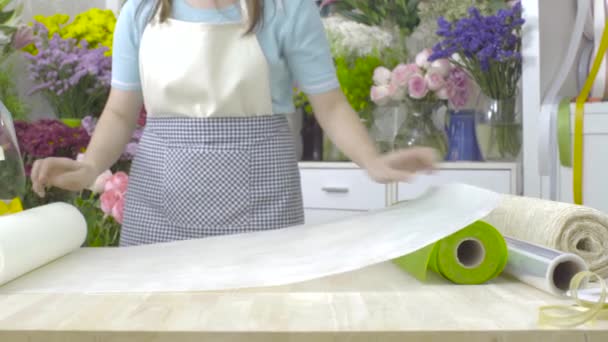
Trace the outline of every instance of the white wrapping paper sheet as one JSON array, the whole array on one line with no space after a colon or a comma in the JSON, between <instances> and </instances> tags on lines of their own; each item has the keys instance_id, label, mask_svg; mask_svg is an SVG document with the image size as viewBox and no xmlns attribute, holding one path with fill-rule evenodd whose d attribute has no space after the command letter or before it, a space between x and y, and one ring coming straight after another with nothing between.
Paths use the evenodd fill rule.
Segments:
<instances>
[{"instance_id":1,"label":"white wrapping paper sheet","mask_svg":"<svg viewBox=\"0 0 608 342\"><path fill-rule=\"evenodd\" d=\"M434 188L415 200L331 223L299 226L285 229L123 248L79 248L86 225L75 208L65 205L50 205L43 209L28 211L13 217L0 217L0 229L3 233L0 243L3 263L0 269L0 279L9 280L17 271L25 272L45 263L51 262L0 287L0 293L87 293L172 292L220 290L285 285L355 270L408 254L437 241L484 217L498 205L500 197L497 193L458 183ZM61 258L57 254L73 251Z\"/></svg>"}]
</instances>

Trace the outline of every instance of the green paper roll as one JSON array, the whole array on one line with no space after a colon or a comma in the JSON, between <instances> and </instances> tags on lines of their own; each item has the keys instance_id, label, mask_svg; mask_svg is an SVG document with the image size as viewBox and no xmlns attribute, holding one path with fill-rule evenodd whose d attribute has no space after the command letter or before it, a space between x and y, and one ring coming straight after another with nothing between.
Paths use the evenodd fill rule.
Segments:
<instances>
[{"instance_id":1,"label":"green paper roll","mask_svg":"<svg viewBox=\"0 0 608 342\"><path fill-rule=\"evenodd\" d=\"M482 284L498 276L506 266L508 254L506 242L500 232L491 225L482 221L478 221L431 245L425 247L415 252L393 260L395 264L421 281L425 281L429 270L456 284Z\"/></svg>"}]
</instances>

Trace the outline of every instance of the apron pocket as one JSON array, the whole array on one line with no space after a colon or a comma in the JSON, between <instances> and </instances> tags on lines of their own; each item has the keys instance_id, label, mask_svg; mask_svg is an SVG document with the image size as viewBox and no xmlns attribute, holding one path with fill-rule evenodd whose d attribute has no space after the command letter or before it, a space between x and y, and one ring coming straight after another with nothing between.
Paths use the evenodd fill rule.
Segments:
<instances>
[{"instance_id":1,"label":"apron pocket","mask_svg":"<svg viewBox=\"0 0 608 342\"><path fill-rule=\"evenodd\" d=\"M170 224L180 227L203 232L208 231L224 232L228 230L248 228L251 212L250 187L250 152L244 148L169 147L166 151L163 181L164 194L163 199L166 217Z\"/></svg>"}]
</instances>

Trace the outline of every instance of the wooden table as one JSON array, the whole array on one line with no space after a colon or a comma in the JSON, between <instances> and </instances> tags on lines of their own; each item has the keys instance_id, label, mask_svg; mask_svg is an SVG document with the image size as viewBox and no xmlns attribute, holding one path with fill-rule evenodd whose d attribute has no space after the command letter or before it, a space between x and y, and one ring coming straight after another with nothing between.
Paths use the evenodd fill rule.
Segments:
<instances>
[{"instance_id":1,"label":"wooden table","mask_svg":"<svg viewBox=\"0 0 608 342\"><path fill-rule=\"evenodd\" d=\"M505 342L549 341L554 342L608 342L608 321L600 321L595 324L568 330L540 327L536 324L539 306L550 304L570 304L523 284L502 277L484 286L455 286L434 278L426 284L421 284L388 262L355 272L285 287L239 291L199 293L86 295L58 294L0 295L0 342L128 342L236 341L259 342L285 341L296 342L354 341L409 342L425 341L474 342L488 341Z\"/></svg>"}]
</instances>

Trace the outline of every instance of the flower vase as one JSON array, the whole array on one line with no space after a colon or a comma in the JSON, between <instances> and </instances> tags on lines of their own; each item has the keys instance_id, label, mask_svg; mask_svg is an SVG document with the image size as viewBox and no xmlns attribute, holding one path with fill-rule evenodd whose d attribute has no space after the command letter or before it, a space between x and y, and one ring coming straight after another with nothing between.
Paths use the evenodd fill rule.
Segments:
<instances>
[{"instance_id":1,"label":"flower vase","mask_svg":"<svg viewBox=\"0 0 608 342\"><path fill-rule=\"evenodd\" d=\"M460 110L458 111L451 111L449 123L447 130L448 140L448 151L446 160L453 161L479 161L483 159L477 141L475 121L475 110Z\"/></svg>"},{"instance_id":2,"label":"flower vase","mask_svg":"<svg viewBox=\"0 0 608 342\"><path fill-rule=\"evenodd\" d=\"M435 122L435 118L439 110L444 104L438 101L408 101L406 104L407 112L404 123L401 126L399 134L396 140L396 145L400 147L408 147L421 146L433 148L437 151L443 160L447 154L448 149L447 144L447 136L444 129L440 129Z\"/></svg>"},{"instance_id":3,"label":"flower vase","mask_svg":"<svg viewBox=\"0 0 608 342\"><path fill-rule=\"evenodd\" d=\"M484 96L480 96L476 118L476 135L483 159L487 161L508 162L514 161L519 157L522 143L522 124L520 112L517 107L517 97L511 97L500 99L494 99Z\"/></svg>"},{"instance_id":4,"label":"flower vase","mask_svg":"<svg viewBox=\"0 0 608 342\"><path fill-rule=\"evenodd\" d=\"M21 197L25 194L26 186L26 178L24 165L18 142L16 133L11 114L0 100L0 200L5 200L9 202Z\"/></svg>"},{"instance_id":5,"label":"flower vase","mask_svg":"<svg viewBox=\"0 0 608 342\"><path fill-rule=\"evenodd\" d=\"M376 107L372 114L372 120L373 122L370 129L370 135L376 143L378 149L383 153L391 151L396 148L396 141L401 127L406 119L407 112L407 108L403 103L399 102Z\"/></svg>"}]
</instances>

